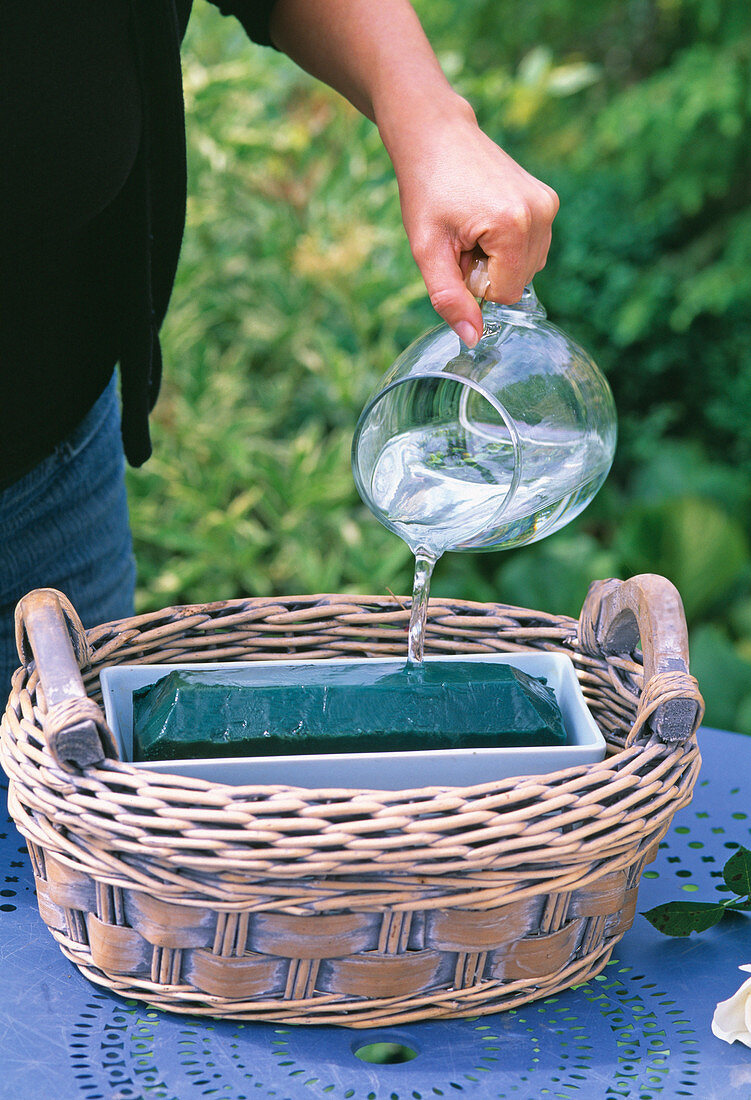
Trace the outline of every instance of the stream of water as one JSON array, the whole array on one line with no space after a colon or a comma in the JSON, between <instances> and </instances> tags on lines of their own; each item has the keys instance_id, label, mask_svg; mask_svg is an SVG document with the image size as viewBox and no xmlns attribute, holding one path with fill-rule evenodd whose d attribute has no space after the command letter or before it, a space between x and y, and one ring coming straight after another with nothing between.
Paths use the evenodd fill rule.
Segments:
<instances>
[{"instance_id":1,"label":"stream of water","mask_svg":"<svg viewBox=\"0 0 751 1100\"><path fill-rule=\"evenodd\" d=\"M424 653L425 628L427 619L430 584L432 573L438 557L425 550L418 550L415 555L415 567L411 610L408 637L408 649L407 666L413 666L422 662Z\"/></svg>"}]
</instances>

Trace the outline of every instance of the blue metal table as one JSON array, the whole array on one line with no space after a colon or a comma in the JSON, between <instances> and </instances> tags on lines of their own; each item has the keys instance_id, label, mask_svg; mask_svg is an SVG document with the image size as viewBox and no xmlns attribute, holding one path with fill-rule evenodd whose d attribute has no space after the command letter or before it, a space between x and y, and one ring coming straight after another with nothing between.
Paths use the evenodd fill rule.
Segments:
<instances>
[{"instance_id":1,"label":"blue metal table","mask_svg":"<svg viewBox=\"0 0 751 1100\"><path fill-rule=\"evenodd\" d=\"M716 1002L732 995L746 977L737 966L751 961L751 917L736 914L699 936L674 941L657 933L641 914L616 950L617 956L597 979L557 996L494 1016L366 1030L215 1021L157 1011L92 986L63 956L37 914L30 864L22 840L9 818L0 835L0 1096L5 1100L300 1100L430 1100L459 1097L494 1100L655 1100L731 1098L751 1099L751 1049L737 1043L729 1045L711 1035L710 1024ZM642 878L637 914L664 900L710 899L723 887L721 868L737 845L751 846L751 738L705 728L700 733L703 766L692 804L676 816L658 858ZM376 1065L354 1053L375 1043L390 1043L392 1062Z\"/></svg>"}]
</instances>

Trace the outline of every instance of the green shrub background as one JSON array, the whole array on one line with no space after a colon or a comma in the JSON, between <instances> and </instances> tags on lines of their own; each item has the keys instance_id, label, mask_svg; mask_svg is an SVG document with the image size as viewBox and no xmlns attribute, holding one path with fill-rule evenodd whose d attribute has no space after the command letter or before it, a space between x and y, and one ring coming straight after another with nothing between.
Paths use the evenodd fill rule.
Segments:
<instances>
[{"instance_id":1,"label":"green shrub background","mask_svg":"<svg viewBox=\"0 0 751 1100\"><path fill-rule=\"evenodd\" d=\"M579 519L550 539L517 552L445 555L435 571L434 594L498 601L576 615L591 579L650 571L670 576L683 595L690 628L692 665L708 702L708 723L751 732L751 8L745 0L507 0L418 0L417 9L449 78L472 103L483 128L528 168L557 189L562 201L549 262L535 284L551 318L588 348L611 380L619 413L619 447L613 470L598 498ZM341 99L273 51L251 45L236 22L197 2L183 51L190 173L188 223L177 284L163 335L167 377L153 420L154 456L142 470L128 472L131 511L139 570L138 610L245 595L411 591L411 555L363 508L354 488L348 458L353 427L364 401L400 350L436 321L402 230L395 180L375 128Z\"/></svg>"}]
</instances>

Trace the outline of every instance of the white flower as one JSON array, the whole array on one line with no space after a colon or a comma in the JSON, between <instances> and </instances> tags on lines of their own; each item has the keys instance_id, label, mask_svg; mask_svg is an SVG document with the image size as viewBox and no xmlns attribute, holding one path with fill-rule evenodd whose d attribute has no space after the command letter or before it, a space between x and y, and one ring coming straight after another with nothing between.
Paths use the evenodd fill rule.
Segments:
<instances>
[{"instance_id":1,"label":"white flower","mask_svg":"<svg viewBox=\"0 0 751 1100\"><path fill-rule=\"evenodd\" d=\"M745 981L734 995L728 999L719 1003L716 1007L711 1026L713 1034L726 1042L731 1043L737 1040L751 1048L751 977ZM740 970L751 973L751 964L741 965Z\"/></svg>"}]
</instances>

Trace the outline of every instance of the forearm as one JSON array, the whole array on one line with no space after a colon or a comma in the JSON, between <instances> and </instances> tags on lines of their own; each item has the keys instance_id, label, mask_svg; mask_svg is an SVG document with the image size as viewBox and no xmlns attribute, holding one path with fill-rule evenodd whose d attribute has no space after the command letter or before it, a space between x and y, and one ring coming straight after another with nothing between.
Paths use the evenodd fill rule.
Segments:
<instances>
[{"instance_id":1,"label":"forearm","mask_svg":"<svg viewBox=\"0 0 751 1100\"><path fill-rule=\"evenodd\" d=\"M455 93L446 79L409 0L278 0L272 16L271 31L274 43L300 66L338 91L378 125L383 141L392 156L398 155L400 145L410 135L409 117L424 120L427 115L439 118L449 110L471 113L469 106Z\"/></svg>"}]
</instances>

